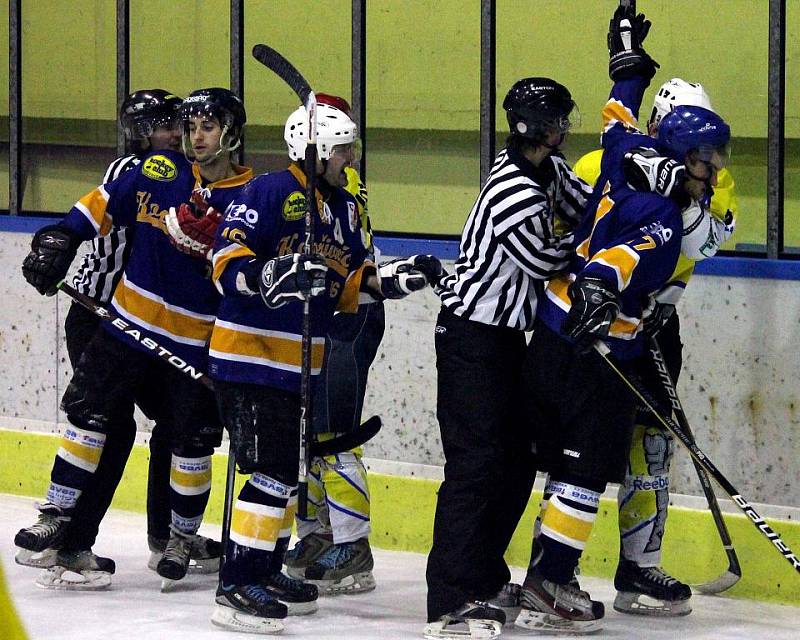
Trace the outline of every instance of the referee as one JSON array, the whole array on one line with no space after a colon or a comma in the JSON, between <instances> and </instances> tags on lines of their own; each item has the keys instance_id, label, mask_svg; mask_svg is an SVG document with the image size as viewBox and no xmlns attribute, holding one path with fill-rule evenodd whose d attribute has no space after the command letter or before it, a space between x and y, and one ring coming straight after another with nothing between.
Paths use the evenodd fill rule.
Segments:
<instances>
[{"instance_id":1,"label":"referee","mask_svg":"<svg viewBox=\"0 0 800 640\"><path fill-rule=\"evenodd\" d=\"M574 248L571 231L580 221L590 190L571 170L558 150L570 125L569 116L575 105L568 89L549 78L533 77L516 82L503 102L511 132L467 218L454 271L436 287L442 303L435 330L438 378L437 414L445 458L444 481L439 490L432 545L427 567L428 637L448 637L470 620L482 620L498 629L505 620L505 612L485 602L497 597L511 578L503 555L529 498L535 474L531 443L518 412L521 399L518 385L526 346L525 331L532 329L544 281L565 268Z\"/></svg>"}]
</instances>

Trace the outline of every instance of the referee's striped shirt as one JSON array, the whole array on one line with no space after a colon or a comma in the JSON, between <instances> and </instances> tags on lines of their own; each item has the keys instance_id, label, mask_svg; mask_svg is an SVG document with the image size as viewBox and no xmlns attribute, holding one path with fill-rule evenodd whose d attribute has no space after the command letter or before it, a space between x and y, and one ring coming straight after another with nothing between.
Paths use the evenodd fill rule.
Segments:
<instances>
[{"instance_id":1,"label":"referee's striped shirt","mask_svg":"<svg viewBox=\"0 0 800 640\"><path fill-rule=\"evenodd\" d=\"M118 282L128 255L130 246L127 240L129 229L122 227L113 227L109 234L92 239L92 250L84 255L73 281L73 286L82 293L103 304L109 301ZM135 155L127 155L118 158L111 163L105 172L102 183L104 184L112 181L128 170L140 164L140 159Z\"/></svg>"},{"instance_id":2,"label":"referee's striped shirt","mask_svg":"<svg viewBox=\"0 0 800 640\"><path fill-rule=\"evenodd\" d=\"M532 330L537 304L537 293L541 291L542 282L566 267L574 249L571 231L558 237L554 231L555 222L572 230L581 219L591 188L575 175L561 156L551 155L537 168L517 151L512 148L500 151L488 179L471 210L462 234L459 256L453 273L441 281L437 291L443 305L456 315L481 323L524 330Z\"/></svg>"}]
</instances>

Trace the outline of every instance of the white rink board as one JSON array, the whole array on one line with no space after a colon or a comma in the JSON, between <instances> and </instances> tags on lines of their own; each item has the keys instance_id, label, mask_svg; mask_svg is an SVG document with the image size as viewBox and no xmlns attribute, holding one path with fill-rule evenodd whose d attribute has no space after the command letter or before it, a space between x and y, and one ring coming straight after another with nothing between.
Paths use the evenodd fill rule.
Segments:
<instances>
[{"instance_id":1,"label":"white rink board","mask_svg":"<svg viewBox=\"0 0 800 640\"><path fill-rule=\"evenodd\" d=\"M217 576L194 576L186 579L185 587L170 593L159 593L160 578L146 568L147 553L145 516L111 510L104 522L95 550L116 560L117 568L110 591L91 593L45 591L33 585L38 570L16 565L13 561L13 536L19 527L30 523L36 518L32 499L0 494L0 555L15 604L32 640L108 640L112 638L143 640L211 640L258 637L219 630L209 623ZM319 612L310 616L288 618L281 637L299 640L387 640L420 639L425 620L425 555L380 550L375 552L377 589L373 593L321 599ZM694 640L743 639L796 640L800 623L800 608L707 596L694 596L694 612L687 617L665 620L618 614L611 609L614 592L611 582L594 578L581 578L582 586L606 605L605 629L596 638L671 640L680 637ZM531 637L510 627L503 638ZM218 535L219 528L202 528L207 535ZM523 570L514 570L516 580L522 579Z\"/></svg>"}]
</instances>

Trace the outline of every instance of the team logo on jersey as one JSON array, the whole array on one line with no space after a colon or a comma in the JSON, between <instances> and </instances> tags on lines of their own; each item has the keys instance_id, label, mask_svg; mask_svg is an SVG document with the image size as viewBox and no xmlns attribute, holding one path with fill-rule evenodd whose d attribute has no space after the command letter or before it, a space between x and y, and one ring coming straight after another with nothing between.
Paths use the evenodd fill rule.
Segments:
<instances>
[{"instance_id":1,"label":"team logo on jersey","mask_svg":"<svg viewBox=\"0 0 800 640\"><path fill-rule=\"evenodd\" d=\"M284 201L282 209L283 218L287 221L296 221L303 218L305 214L306 204L305 195L299 191L294 191Z\"/></svg>"},{"instance_id":2,"label":"team logo on jersey","mask_svg":"<svg viewBox=\"0 0 800 640\"><path fill-rule=\"evenodd\" d=\"M171 181L175 179L177 175L177 169L175 164L168 158L162 155L155 155L150 157L143 163L142 170L143 175L149 178L160 181Z\"/></svg>"}]
</instances>

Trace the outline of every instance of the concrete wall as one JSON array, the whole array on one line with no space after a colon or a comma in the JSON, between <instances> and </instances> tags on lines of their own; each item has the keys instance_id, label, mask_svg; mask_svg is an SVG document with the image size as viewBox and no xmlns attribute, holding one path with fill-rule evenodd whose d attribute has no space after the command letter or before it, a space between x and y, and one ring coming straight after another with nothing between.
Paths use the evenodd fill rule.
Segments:
<instances>
[{"instance_id":1,"label":"concrete wall","mask_svg":"<svg viewBox=\"0 0 800 640\"><path fill-rule=\"evenodd\" d=\"M751 501L800 507L800 424L797 382L800 376L800 282L696 275L680 308L685 346L684 369L678 390L700 446L741 493ZM63 320L70 302L64 295L44 299L23 281L19 269L31 241L27 233L1 232L0 237L0 271L6 275L0 282L0 357L3 374L0 384L0 421L18 428L28 428L63 420L56 406L70 375L63 338ZM371 374L364 415L380 414L385 426L377 438L366 446L367 457L436 465L443 463L435 414L436 388L433 330L439 303L429 290L387 306L387 331ZM673 468L674 491L700 495L699 485L687 455L681 451Z\"/></svg>"}]
</instances>

